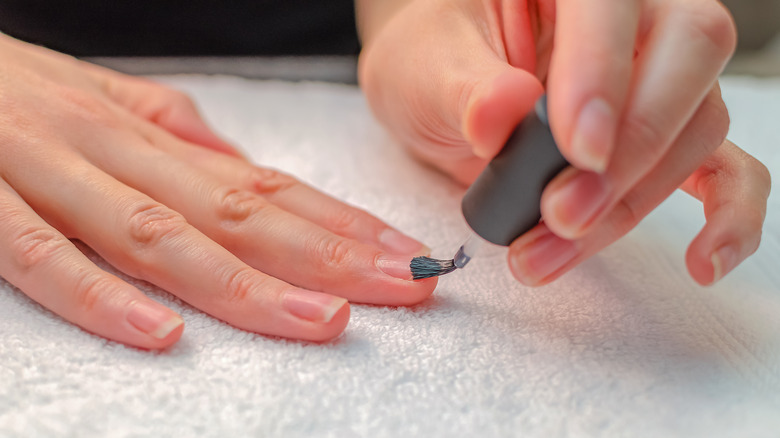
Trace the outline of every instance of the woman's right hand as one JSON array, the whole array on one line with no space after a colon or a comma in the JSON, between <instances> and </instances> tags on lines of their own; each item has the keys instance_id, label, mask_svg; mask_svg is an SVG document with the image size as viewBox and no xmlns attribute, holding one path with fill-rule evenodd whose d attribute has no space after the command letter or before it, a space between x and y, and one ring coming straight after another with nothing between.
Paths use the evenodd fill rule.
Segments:
<instances>
[{"instance_id":1,"label":"woman's right hand","mask_svg":"<svg viewBox=\"0 0 780 438\"><path fill-rule=\"evenodd\" d=\"M143 79L130 77L0 35L0 275L39 303L84 329L110 339L144 348L163 348L179 340L184 322L174 311L149 298L136 288L93 264L69 239L80 239L122 272L157 285L198 308L237 327L259 333L315 341L331 339L343 331L349 319L348 301L389 305L407 305L420 302L432 293L436 280L410 281L409 262L412 256L426 251L422 244L399 233L372 216L321 193L284 174L251 165L208 128L186 96Z\"/></svg>"},{"instance_id":2,"label":"woman's right hand","mask_svg":"<svg viewBox=\"0 0 780 438\"><path fill-rule=\"evenodd\" d=\"M686 262L691 276L702 285L716 282L758 249L771 183L767 167L725 139L730 119L716 79L735 48L736 32L728 11L716 0L540 0L518 1L455 0L362 0L357 3L363 39L359 73L362 87L377 118L414 154L467 185L473 182L545 91L548 97L550 126L563 155L573 164L548 183L541 200L542 222L510 245L508 263L517 280L532 286L548 284L626 234L679 187L703 201L707 224L689 246Z\"/></svg>"}]
</instances>

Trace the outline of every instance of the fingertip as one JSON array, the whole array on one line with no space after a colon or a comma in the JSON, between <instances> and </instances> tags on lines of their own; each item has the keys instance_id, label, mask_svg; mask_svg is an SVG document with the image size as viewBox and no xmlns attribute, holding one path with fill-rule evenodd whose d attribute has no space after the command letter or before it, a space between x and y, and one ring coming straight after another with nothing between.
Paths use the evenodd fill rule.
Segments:
<instances>
[{"instance_id":1,"label":"fingertip","mask_svg":"<svg viewBox=\"0 0 780 438\"><path fill-rule=\"evenodd\" d=\"M582 171L573 167L567 167L544 188L540 203L541 214L545 223L553 233L563 238L571 240L578 239L585 235L597 222L604 213L611 190L608 180L598 173Z\"/></svg>"},{"instance_id":2,"label":"fingertip","mask_svg":"<svg viewBox=\"0 0 780 438\"><path fill-rule=\"evenodd\" d=\"M351 313L351 307L344 299L344 304L332 314L330 320L326 322L318 324L309 334L302 339L313 342L327 342L336 338L342 334L348 325Z\"/></svg>"},{"instance_id":3,"label":"fingertip","mask_svg":"<svg viewBox=\"0 0 780 438\"><path fill-rule=\"evenodd\" d=\"M578 242L562 238L553 233L545 224L541 224L519 238L511 244L508 256L508 263L513 276L524 285L534 287L542 286L551 282L561 276L575 265L582 252Z\"/></svg>"},{"instance_id":4,"label":"fingertip","mask_svg":"<svg viewBox=\"0 0 780 438\"><path fill-rule=\"evenodd\" d=\"M544 92L542 85L537 78L528 72L508 66L504 71L482 82L470 97L467 106L462 124L464 137L472 146L474 154L483 159L490 159L496 155L518 123L532 110L537 100Z\"/></svg>"},{"instance_id":5,"label":"fingertip","mask_svg":"<svg viewBox=\"0 0 780 438\"><path fill-rule=\"evenodd\" d=\"M699 285L706 286L713 284L715 276L715 267L713 261L705 256L699 254L694 245L691 245L686 253L685 261L689 273L694 281L696 281Z\"/></svg>"},{"instance_id":6,"label":"fingertip","mask_svg":"<svg viewBox=\"0 0 780 438\"><path fill-rule=\"evenodd\" d=\"M184 329L184 322L180 315L163 305L145 297L130 302L127 308L125 319L134 333L130 333L132 339L130 343L141 347L154 349L165 348L177 342L180 338Z\"/></svg>"},{"instance_id":7,"label":"fingertip","mask_svg":"<svg viewBox=\"0 0 780 438\"><path fill-rule=\"evenodd\" d=\"M725 244L709 252L697 248L694 242L686 255L686 264L693 279L702 286L708 286L717 283L739 265L740 259L738 251L730 244Z\"/></svg>"},{"instance_id":8,"label":"fingertip","mask_svg":"<svg viewBox=\"0 0 780 438\"><path fill-rule=\"evenodd\" d=\"M160 338L154 336L150 336L148 340L149 344L145 348L156 350L166 349L172 346L178 342L183 334L185 325L182 320L182 323L176 326L167 334Z\"/></svg>"}]
</instances>

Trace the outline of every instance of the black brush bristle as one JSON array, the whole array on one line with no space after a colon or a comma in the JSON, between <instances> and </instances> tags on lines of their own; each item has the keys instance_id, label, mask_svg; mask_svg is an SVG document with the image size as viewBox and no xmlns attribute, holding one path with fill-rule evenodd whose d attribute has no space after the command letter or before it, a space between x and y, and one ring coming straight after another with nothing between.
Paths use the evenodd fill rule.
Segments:
<instances>
[{"instance_id":1,"label":"black brush bristle","mask_svg":"<svg viewBox=\"0 0 780 438\"><path fill-rule=\"evenodd\" d=\"M440 260L427 257L414 257L410 264L410 268L414 280L422 279L440 276L452 272L457 269L452 259L448 260Z\"/></svg>"}]
</instances>

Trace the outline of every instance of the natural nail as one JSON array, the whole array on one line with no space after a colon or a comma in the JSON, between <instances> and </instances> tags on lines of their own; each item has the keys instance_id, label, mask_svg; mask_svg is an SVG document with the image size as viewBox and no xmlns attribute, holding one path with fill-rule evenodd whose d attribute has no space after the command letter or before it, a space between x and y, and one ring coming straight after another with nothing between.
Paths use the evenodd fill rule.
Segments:
<instances>
[{"instance_id":1,"label":"natural nail","mask_svg":"<svg viewBox=\"0 0 780 438\"><path fill-rule=\"evenodd\" d=\"M615 113L610 105L603 99L595 98L583 106L572 137L571 147L576 163L580 168L594 172L603 173L607 168L614 141L617 123L615 119Z\"/></svg>"},{"instance_id":2,"label":"natural nail","mask_svg":"<svg viewBox=\"0 0 780 438\"><path fill-rule=\"evenodd\" d=\"M406 280L411 280L412 276L410 266L411 258L404 256L382 255L376 259L376 265L382 272L395 278Z\"/></svg>"},{"instance_id":3,"label":"natural nail","mask_svg":"<svg viewBox=\"0 0 780 438\"><path fill-rule=\"evenodd\" d=\"M727 245L717 250L712 254L711 259L713 270L713 277L712 284L717 282L733 269L736 263L737 255L735 250L731 246Z\"/></svg>"},{"instance_id":4,"label":"natural nail","mask_svg":"<svg viewBox=\"0 0 780 438\"><path fill-rule=\"evenodd\" d=\"M566 237L574 238L578 236L581 230L592 221L599 212L604 208L610 192L605 178L601 175L591 172L580 172L561 187L548 196L555 218L555 222L561 226L555 232L564 233Z\"/></svg>"},{"instance_id":5,"label":"natural nail","mask_svg":"<svg viewBox=\"0 0 780 438\"><path fill-rule=\"evenodd\" d=\"M180 316L166 307L149 299L148 301L134 301L127 315L128 322L139 330L157 339L163 339L176 329L181 326L184 322Z\"/></svg>"},{"instance_id":6,"label":"natural nail","mask_svg":"<svg viewBox=\"0 0 780 438\"><path fill-rule=\"evenodd\" d=\"M609 104L604 99L596 98L588 102L582 109L572 138L571 149L577 165L586 170L602 173L606 170L612 150L616 128L616 120L615 113Z\"/></svg>"},{"instance_id":7,"label":"natural nail","mask_svg":"<svg viewBox=\"0 0 780 438\"><path fill-rule=\"evenodd\" d=\"M299 289L290 289L284 295L283 300L283 304L286 310L298 318L317 323L326 323L330 322L338 311L349 303L346 299L323 293Z\"/></svg>"},{"instance_id":8,"label":"natural nail","mask_svg":"<svg viewBox=\"0 0 780 438\"><path fill-rule=\"evenodd\" d=\"M525 284L532 286L538 285L551 275L555 273L575 258L579 252L574 242L566 240L548 232L519 250L519 255L512 258L513 269L519 280Z\"/></svg>"},{"instance_id":9,"label":"natural nail","mask_svg":"<svg viewBox=\"0 0 780 438\"><path fill-rule=\"evenodd\" d=\"M387 228L379 234L378 238L384 249L391 253L400 254L415 254L420 252L425 248L423 244L391 228Z\"/></svg>"}]
</instances>

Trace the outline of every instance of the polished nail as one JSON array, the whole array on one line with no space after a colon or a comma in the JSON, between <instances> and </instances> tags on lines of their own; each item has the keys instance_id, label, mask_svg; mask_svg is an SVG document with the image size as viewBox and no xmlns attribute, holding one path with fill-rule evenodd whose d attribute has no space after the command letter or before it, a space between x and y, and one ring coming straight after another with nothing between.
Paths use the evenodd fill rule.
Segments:
<instances>
[{"instance_id":1,"label":"polished nail","mask_svg":"<svg viewBox=\"0 0 780 438\"><path fill-rule=\"evenodd\" d=\"M292 289L285 292L283 299L283 304L286 310L298 318L317 323L327 323L331 321L337 312L349 303L346 299L323 293L299 289Z\"/></svg>"},{"instance_id":2,"label":"polished nail","mask_svg":"<svg viewBox=\"0 0 780 438\"><path fill-rule=\"evenodd\" d=\"M590 172L580 172L561 187L549 195L548 201L552 206L552 211L555 217L551 218L558 226L556 232L570 238L578 237L582 229L586 226L605 208L610 192L606 179L601 175Z\"/></svg>"},{"instance_id":3,"label":"polished nail","mask_svg":"<svg viewBox=\"0 0 780 438\"><path fill-rule=\"evenodd\" d=\"M733 247L726 245L717 250L712 254L711 259L713 270L713 278L712 283L716 283L732 270L735 267L737 259L737 254Z\"/></svg>"},{"instance_id":4,"label":"polished nail","mask_svg":"<svg viewBox=\"0 0 780 438\"><path fill-rule=\"evenodd\" d=\"M579 254L579 250L573 241L563 239L549 232L519 249L519 254L511 259L513 270L520 281L529 286L535 286L540 284L548 277L555 273L573 260Z\"/></svg>"},{"instance_id":5,"label":"polished nail","mask_svg":"<svg viewBox=\"0 0 780 438\"><path fill-rule=\"evenodd\" d=\"M406 280L411 280L412 276L410 267L411 259L412 258L404 256L382 255L376 259L376 266L384 273L395 278Z\"/></svg>"},{"instance_id":6,"label":"polished nail","mask_svg":"<svg viewBox=\"0 0 780 438\"><path fill-rule=\"evenodd\" d=\"M616 120L615 113L609 104L604 99L596 98L587 103L583 108L578 119L572 139L571 150L576 165L585 170L602 173L606 170L612 150L616 128Z\"/></svg>"},{"instance_id":7,"label":"polished nail","mask_svg":"<svg viewBox=\"0 0 780 438\"><path fill-rule=\"evenodd\" d=\"M157 339L163 339L184 323L180 316L166 307L153 301L148 301L134 301L131 306L126 318L129 323L139 330Z\"/></svg>"},{"instance_id":8,"label":"polished nail","mask_svg":"<svg viewBox=\"0 0 780 438\"><path fill-rule=\"evenodd\" d=\"M379 234L378 238L384 249L389 252L396 254L415 254L419 253L425 249L423 244L393 229L387 228Z\"/></svg>"}]
</instances>

